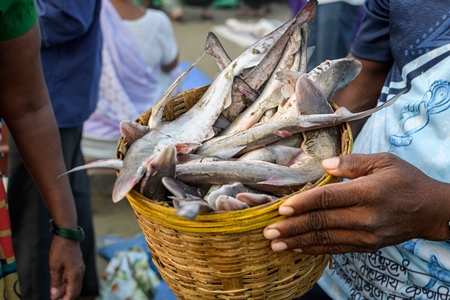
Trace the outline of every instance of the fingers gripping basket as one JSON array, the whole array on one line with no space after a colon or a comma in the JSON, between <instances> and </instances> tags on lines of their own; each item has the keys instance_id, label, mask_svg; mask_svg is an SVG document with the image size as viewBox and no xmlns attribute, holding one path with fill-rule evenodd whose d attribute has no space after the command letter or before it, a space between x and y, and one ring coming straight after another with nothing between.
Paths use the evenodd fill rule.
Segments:
<instances>
[{"instance_id":1,"label":"fingers gripping basket","mask_svg":"<svg viewBox=\"0 0 450 300\"><path fill-rule=\"evenodd\" d=\"M200 214L192 221L175 215L175 209L146 198L133 189L127 196L146 239L153 261L158 268L164 280L179 299L293 299L306 293L321 276L329 261L329 255L311 256L291 251L275 252L271 250L269 241L265 239L262 233L264 227L283 218L278 213L278 209L283 200L239 211L231 212ZM167 122L173 120L193 106L206 90L208 85L187 91L171 98L165 107L164 117ZM352 143L351 133L348 124L342 124L341 129L341 138L342 155L350 154ZM320 179L301 190L309 189L341 180L329 175L325 175ZM117 149L117 158L123 159L126 154L127 146L124 140L120 138ZM140 123L146 125L152 110L148 110L136 120Z\"/></svg>"}]
</instances>

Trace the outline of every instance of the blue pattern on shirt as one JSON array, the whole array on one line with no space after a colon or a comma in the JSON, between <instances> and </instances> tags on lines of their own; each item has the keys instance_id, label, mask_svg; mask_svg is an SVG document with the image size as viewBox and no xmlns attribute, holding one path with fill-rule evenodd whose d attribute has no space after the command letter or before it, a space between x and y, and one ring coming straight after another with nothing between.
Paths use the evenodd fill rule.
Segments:
<instances>
[{"instance_id":1,"label":"blue pattern on shirt","mask_svg":"<svg viewBox=\"0 0 450 300\"><path fill-rule=\"evenodd\" d=\"M419 168L428 176L443 182L450 182L450 159L447 152L450 147L450 46L450 5L448 1L388 0L368 0L365 5L367 16L361 25L362 35L355 41L352 52L355 56L370 60L385 62L396 61L387 79L380 98L380 103L385 101L404 88L408 91L391 106L376 113L370 117L355 141L353 152L364 153L391 152ZM323 276L319 281L319 285L334 299L450 299L450 243L414 239L395 246L383 248L373 253L352 253L334 256L332 270L326 269Z\"/></svg>"}]
</instances>

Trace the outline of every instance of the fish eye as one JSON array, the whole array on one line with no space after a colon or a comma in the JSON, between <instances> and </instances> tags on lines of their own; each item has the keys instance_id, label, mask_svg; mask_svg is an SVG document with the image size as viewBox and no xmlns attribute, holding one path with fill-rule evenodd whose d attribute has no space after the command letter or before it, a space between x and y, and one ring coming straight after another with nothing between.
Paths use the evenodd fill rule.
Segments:
<instances>
[{"instance_id":1,"label":"fish eye","mask_svg":"<svg viewBox=\"0 0 450 300\"><path fill-rule=\"evenodd\" d=\"M137 173L142 174L144 174L145 170L145 167L141 165L141 167L140 165L137 171Z\"/></svg>"}]
</instances>

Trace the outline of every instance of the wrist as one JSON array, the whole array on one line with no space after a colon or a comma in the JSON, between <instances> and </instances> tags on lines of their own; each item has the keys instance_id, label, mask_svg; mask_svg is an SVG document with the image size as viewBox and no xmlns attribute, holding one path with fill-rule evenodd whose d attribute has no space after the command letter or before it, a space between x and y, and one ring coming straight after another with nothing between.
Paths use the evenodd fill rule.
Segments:
<instances>
[{"instance_id":1,"label":"wrist","mask_svg":"<svg viewBox=\"0 0 450 300\"><path fill-rule=\"evenodd\" d=\"M85 237L84 230L79 226L75 229L68 228L57 224L55 223L54 219L50 219L49 221L50 225L50 232L59 237L79 242L84 240Z\"/></svg>"},{"instance_id":2,"label":"wrist","mask_svg":"<svg viewBox=\"0 0 450 300\"><path fill-rule=\"evenodd\" d=\"M438 183L432 189L434 192L433 198L436 202L438 207L439 207L438 211L442 214L436 218L439 220L446 222L443 224L441 222L441 226L444 225L445 223L443 236L438 240L450 240L450 218L449 214L450 210L450 203L448 200L448 195L450 192L450 184L445 182L435 181Z\"/></svg>"}]
</instances>

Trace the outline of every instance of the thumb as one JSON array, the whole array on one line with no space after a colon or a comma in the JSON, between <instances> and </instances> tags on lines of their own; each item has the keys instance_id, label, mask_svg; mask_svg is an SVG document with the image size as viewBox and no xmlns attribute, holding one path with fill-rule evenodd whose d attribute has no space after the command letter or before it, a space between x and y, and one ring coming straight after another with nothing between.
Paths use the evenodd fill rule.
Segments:
<instances>
[{"instance_id":1,"label":"thumb","mask_svg":"<svg viewBox=\"0 0 450 300\"><path fill-rule=\"evenodd\" d=\"M335 157L323 160L322 165L326 172L331 175L344 178L355 179L355 178L371 174L375 172L379 169L385 167L385 161L382 154L350 154L345 156Z\"/></svg>"}]
</instances>

